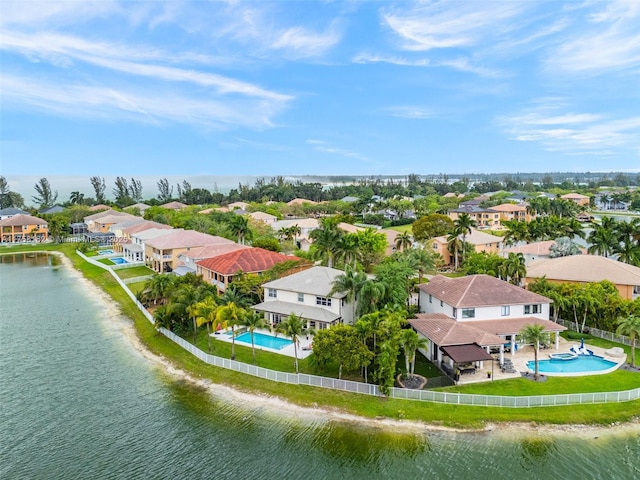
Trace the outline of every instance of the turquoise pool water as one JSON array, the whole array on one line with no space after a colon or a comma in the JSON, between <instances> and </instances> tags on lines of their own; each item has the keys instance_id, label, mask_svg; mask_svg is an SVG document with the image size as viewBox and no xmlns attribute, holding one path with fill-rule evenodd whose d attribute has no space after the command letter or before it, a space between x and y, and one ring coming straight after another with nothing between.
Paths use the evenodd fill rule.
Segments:
<instances>
[{"instance_id":1,"label":"turquoise pool water","mask_svg":"<svg viewBox=\"0 0 640 480\"><path fill-rule=\"evenodd\" d=\"M607 370L615 366L616 363L605 359L596 355L579 355L576 359L560 361L556 360L540 360L538 363L540 373L581 373ZM527 366L532 372L535 368L534 361L528 361Z\"/></svg>"},{"instance_id":2,"label":"turquoise pool water","mask_svg":"<svg viewBox=\"0 0 640 480\"><path fill-rule=\"evenodd\" d=\"M98 251L98 255L104 255L113 254L114 252L115 251L108 249L110 250L102 250Z\"/></svg>"},{"instance_id":3,"label":"turquoise pool water","mask_svg":"<svg viewBox=\"0 0 640 480\"><path fill-rule=\"evenodd\" d=\"M124 264L129 263L128 261L121 257L116 257L110 259L113 263L118 264Z\"/></svg>"},{"instance_id":4,"label":"turquoise pool water","mask_svg":"<svg viewBox=\"0 0 640 480\"><path fill-rule=\"evenodd\" d=\"M254 332L254 345L279 350L293 343L291 340L284 338L280 337L276 337L256 332ZM246 332L236 337L236 342L245 343L251 346L251 336L249 332Z\"/></svg>"}]
</instances>

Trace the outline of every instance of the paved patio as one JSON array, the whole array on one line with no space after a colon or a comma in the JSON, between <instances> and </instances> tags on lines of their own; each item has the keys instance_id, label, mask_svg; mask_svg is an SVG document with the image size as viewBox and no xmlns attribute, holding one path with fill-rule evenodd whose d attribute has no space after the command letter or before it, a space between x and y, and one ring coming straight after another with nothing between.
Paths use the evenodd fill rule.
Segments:
<instances>
[{"instance_id":1,"label":"paved patio","mask_svg":"<svg viewBox=\"0 0 640 480\"><path fill-rule=\"evenodd\" d=\"M534 360L534 346L520 346L515 354L505 353L505 359L511 359L514 368L516 373L503 373L499 364L499 357L497 354L493 355L496 360L493 363L493 370L492 374L493 380L500 380L520 377L522 373L531 372L527 366L527 362ZM476 373L461 375L458 384L466 384L491 381L486 372L492 372L492 366L489 362L485 362L482 369L476 368ZM569 352L571 347L580 347L580 341L568 341L560 337L559 344L559 349L551 348L540 350L538 360L543 360L548 359L550 353L564 353ZM618 364L618 367L626 362L626 355L622 356L610 356L606 349L589 345L585 345L595 354ZM578 376L583 374L578 373L570 376Z\"/></svg>"},{"instance_id":2,"label":"paved patio","mask_svg":"<svg viewBox=\"0 0 640 480\"><path fill-rule=\"evenodd\" d=\"M312 344L312 336L302 336L299 340L297 352L298 359L303 359L308 357L312 352L311 346ZM266 351L283 355L293 358L295 355L294 345L293 344L285 346L281 349L275 349L261 346L256 344L255 347L256 350ZM231 336L226 333L230 333L230 329L228 330L221 330L215 333L209 334L213 339L224 342L231 343ZM257 329L254 331L265 335L274 336L273 332L267 330ZM240 342L236 339L236 345L246 346L251 347L251 343ZM279 334L277 338L291 339L289 337Z\"/></svg>"}]
</instances>

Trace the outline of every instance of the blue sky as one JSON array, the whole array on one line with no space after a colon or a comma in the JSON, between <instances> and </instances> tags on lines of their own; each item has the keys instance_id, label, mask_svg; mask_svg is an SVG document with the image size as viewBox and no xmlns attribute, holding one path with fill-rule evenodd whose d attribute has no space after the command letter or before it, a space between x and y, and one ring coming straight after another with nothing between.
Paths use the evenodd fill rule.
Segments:
<instances>
[{"instance_id":1,"label":"blue sky","mask_svg":"<svg viewBox=\"0 0 640 480\"><path fill-rule=\"evenodd\" d=\"M1 1L0 6L1 175L127 175L376 175L447 172L640 171L640 1L460 1L456 2L312 1L78 1Z\"/></svg>"}]
</instances>

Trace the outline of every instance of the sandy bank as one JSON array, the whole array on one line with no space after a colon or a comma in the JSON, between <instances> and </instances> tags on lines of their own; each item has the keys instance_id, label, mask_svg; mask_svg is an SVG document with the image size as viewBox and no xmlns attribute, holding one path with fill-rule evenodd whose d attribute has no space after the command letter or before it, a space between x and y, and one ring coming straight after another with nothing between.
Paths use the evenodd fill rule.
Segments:
<instances>
[{"instance_id":1,"label":"sandy bank","mask_svg":"<svg viewBox=\"0 0 640 480\"><path fill-rule=\"evenodd\" d=\"M513 438L540 435L569 436L575 438L596 438L614 435L638 434L640 430L640 418L628 423L605 426L581 425L562 425L508 422L500 423L488 423L480 430L450 428L418 421L402 420L387 418L368 418L350 414L334 409L320 407L314 408L302 407L273 396L245 392L222 384L216 384L209 380L197 378L188 372L178 368L168 360L149 351L139 338L131 320L121 313L120 308L107 293L82 275L65 255L56 252L45 252L58 255L62 263L81 284L84 290L104 305L104 310L114 326L119 330L135 350L144 358L158 366L171 375L206 389L214 398L237 405L249 411L259 411L266 414L284 416L289 419L318 422L336 421L360 424L375 428L386 428L418 433L425 432L486 433Z\"/></svg>"}]
</instances>

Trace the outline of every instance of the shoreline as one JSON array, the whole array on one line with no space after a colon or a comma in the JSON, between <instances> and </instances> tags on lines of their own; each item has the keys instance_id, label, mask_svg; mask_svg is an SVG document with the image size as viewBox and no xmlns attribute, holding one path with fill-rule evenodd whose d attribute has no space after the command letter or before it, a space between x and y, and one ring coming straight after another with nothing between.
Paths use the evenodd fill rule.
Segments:
<instances>
[{"instance_id":1,"label":"shoreline","mask_svg":"<svg viewBox=\"0 0 640 480\"><path fill-rule=\"evenodd\" d=\"M196 377L189 372L175 366L170 359L154 354L141 341L132 320L122 312L120 306L102 289L82 274L64 253L57 251L39 251L43 253L56 255L65 269L80 282L83 289L89 292L92 299L102 304L105 315L112 324L123 336L132 348L153 365L174 378L186 381L197 387L206 389L209 394L217 399L233 403L248 411L261 410L261 414L275 415L307 422L311 421L322 422L332 421L355 424L371 428L396 430L400 428L409 433L417 434L436 433L465 434L489 434L493 435L524 438L533 435L569 436L575 438L594 438L632 434L637 434L640 430L640 417L625 423L616 423L609 425L564 424L540 424L533 422L491 422L478 429L447 427L420 421L388 418L370 418L344 412L333 408L319 407L315 408L299 406L279 397L247 392L227 385Z\"/></svg>"}]
</instances>

